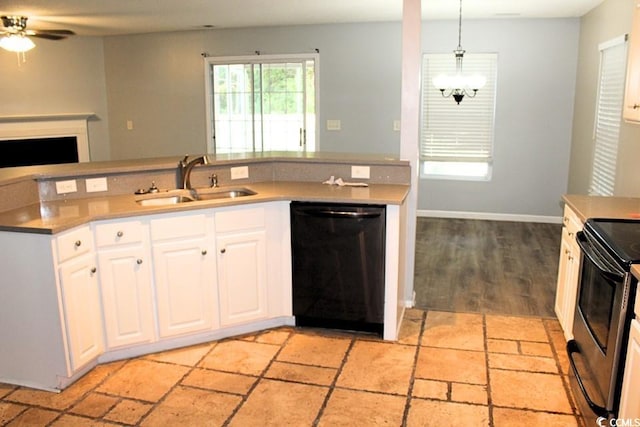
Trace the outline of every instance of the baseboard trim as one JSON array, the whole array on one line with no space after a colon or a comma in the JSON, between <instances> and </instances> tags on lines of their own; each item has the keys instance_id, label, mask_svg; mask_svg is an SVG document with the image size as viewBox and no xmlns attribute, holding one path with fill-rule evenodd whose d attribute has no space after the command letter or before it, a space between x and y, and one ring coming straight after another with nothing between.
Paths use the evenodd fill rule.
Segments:
<instances>
[{"instance_id":1,"label":"baseboard trim","mask_svg":"<svg viewBox=\"0 0 640 427\"><path fill-rule=\"evenodd\" d=\"M417 210L417 216L420 217L446 218L465 219L487 220L525 222L542 223L549 223L562 224L562 217L533 215L513 214L490 213L480 212L450 211L426 210Z\"/></svg>"}]
</instances>

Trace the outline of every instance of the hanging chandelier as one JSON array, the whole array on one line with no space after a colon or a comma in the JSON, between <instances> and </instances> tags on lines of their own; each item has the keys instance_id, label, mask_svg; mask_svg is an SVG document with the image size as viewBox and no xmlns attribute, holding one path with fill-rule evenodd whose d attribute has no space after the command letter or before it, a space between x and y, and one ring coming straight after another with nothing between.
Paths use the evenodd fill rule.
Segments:
<instances>
[{"instance_id":1,"label":"hanging chandelier","mask_svg":"<svg viewBox=\"0 0 640 427\"><path fill-rule=\"evenodd\" d=\"M453 97L458 105L466 95L471 98L476 96L478 90L482 88L486 82L486 77L479 75L463 75L463 58L465 51L461 45L462 8L462 0L460 0L459 15L458 42L458 46L453 52L455 56L456 66L456 71L454 76L442 74L433 78L433 84L441 93L443 97Z\"/></svg>"}]
</instances>

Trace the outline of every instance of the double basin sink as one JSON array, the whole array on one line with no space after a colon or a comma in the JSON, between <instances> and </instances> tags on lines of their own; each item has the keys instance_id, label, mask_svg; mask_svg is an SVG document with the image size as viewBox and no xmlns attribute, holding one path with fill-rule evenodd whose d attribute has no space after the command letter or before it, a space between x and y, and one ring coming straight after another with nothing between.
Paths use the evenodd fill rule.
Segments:
<instances>
[{"instance_id":1,"label":"double basin sink","mask_svg":"<svg viewBox=\"0 0 640 427\"><path fill-rule=\"evenodd\" d=\"M254 195L258 193L244 187L228 188L215 188L183 189L178 189L145 194L136 196L136 203L142 206L161 206L210 200L230 199Z\"/></svg>"}]
</instances>

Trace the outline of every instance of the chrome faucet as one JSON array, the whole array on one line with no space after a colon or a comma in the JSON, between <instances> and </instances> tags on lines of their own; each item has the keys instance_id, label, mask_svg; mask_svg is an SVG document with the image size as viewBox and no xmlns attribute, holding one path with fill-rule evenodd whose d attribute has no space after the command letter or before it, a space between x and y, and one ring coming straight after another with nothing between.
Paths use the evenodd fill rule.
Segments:
<instances>
[{"instance_id":1,"label":"chrome faucet","mask_svg":"<svg viewBox=\"0 0 640 427\"><path fill-rule=\"evenodd\" d=\"M178 167L180 178L180 182L181 188L191 190L190 176L193 168L198 165L205 165L209 164L208 157L205 155L197 157L190 161L188 161L188 155L187 155L179 162Z\"/></svg>"}]
</instances>

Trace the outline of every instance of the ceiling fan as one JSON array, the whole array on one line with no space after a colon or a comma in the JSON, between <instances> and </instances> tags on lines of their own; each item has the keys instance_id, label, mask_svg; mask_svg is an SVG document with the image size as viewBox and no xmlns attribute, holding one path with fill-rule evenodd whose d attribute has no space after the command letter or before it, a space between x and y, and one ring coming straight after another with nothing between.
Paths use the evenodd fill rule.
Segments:
<instances>
[{"instance_id":1,"label":"ceiling fan","mask_svg":"<svg viewBox=\"0 0 640 427\"><path fill-rule=\"evenodd\" d=\"M64 29L60 30L53 29L47 30L26 30L28 16L0 16L4 28L0 29L0 47L13 52L24 52L33 48L36 45L31 41L29 37L34 37L52 40L60 40L75 34L73 31Z\"/></svg>"}]
</instances>

